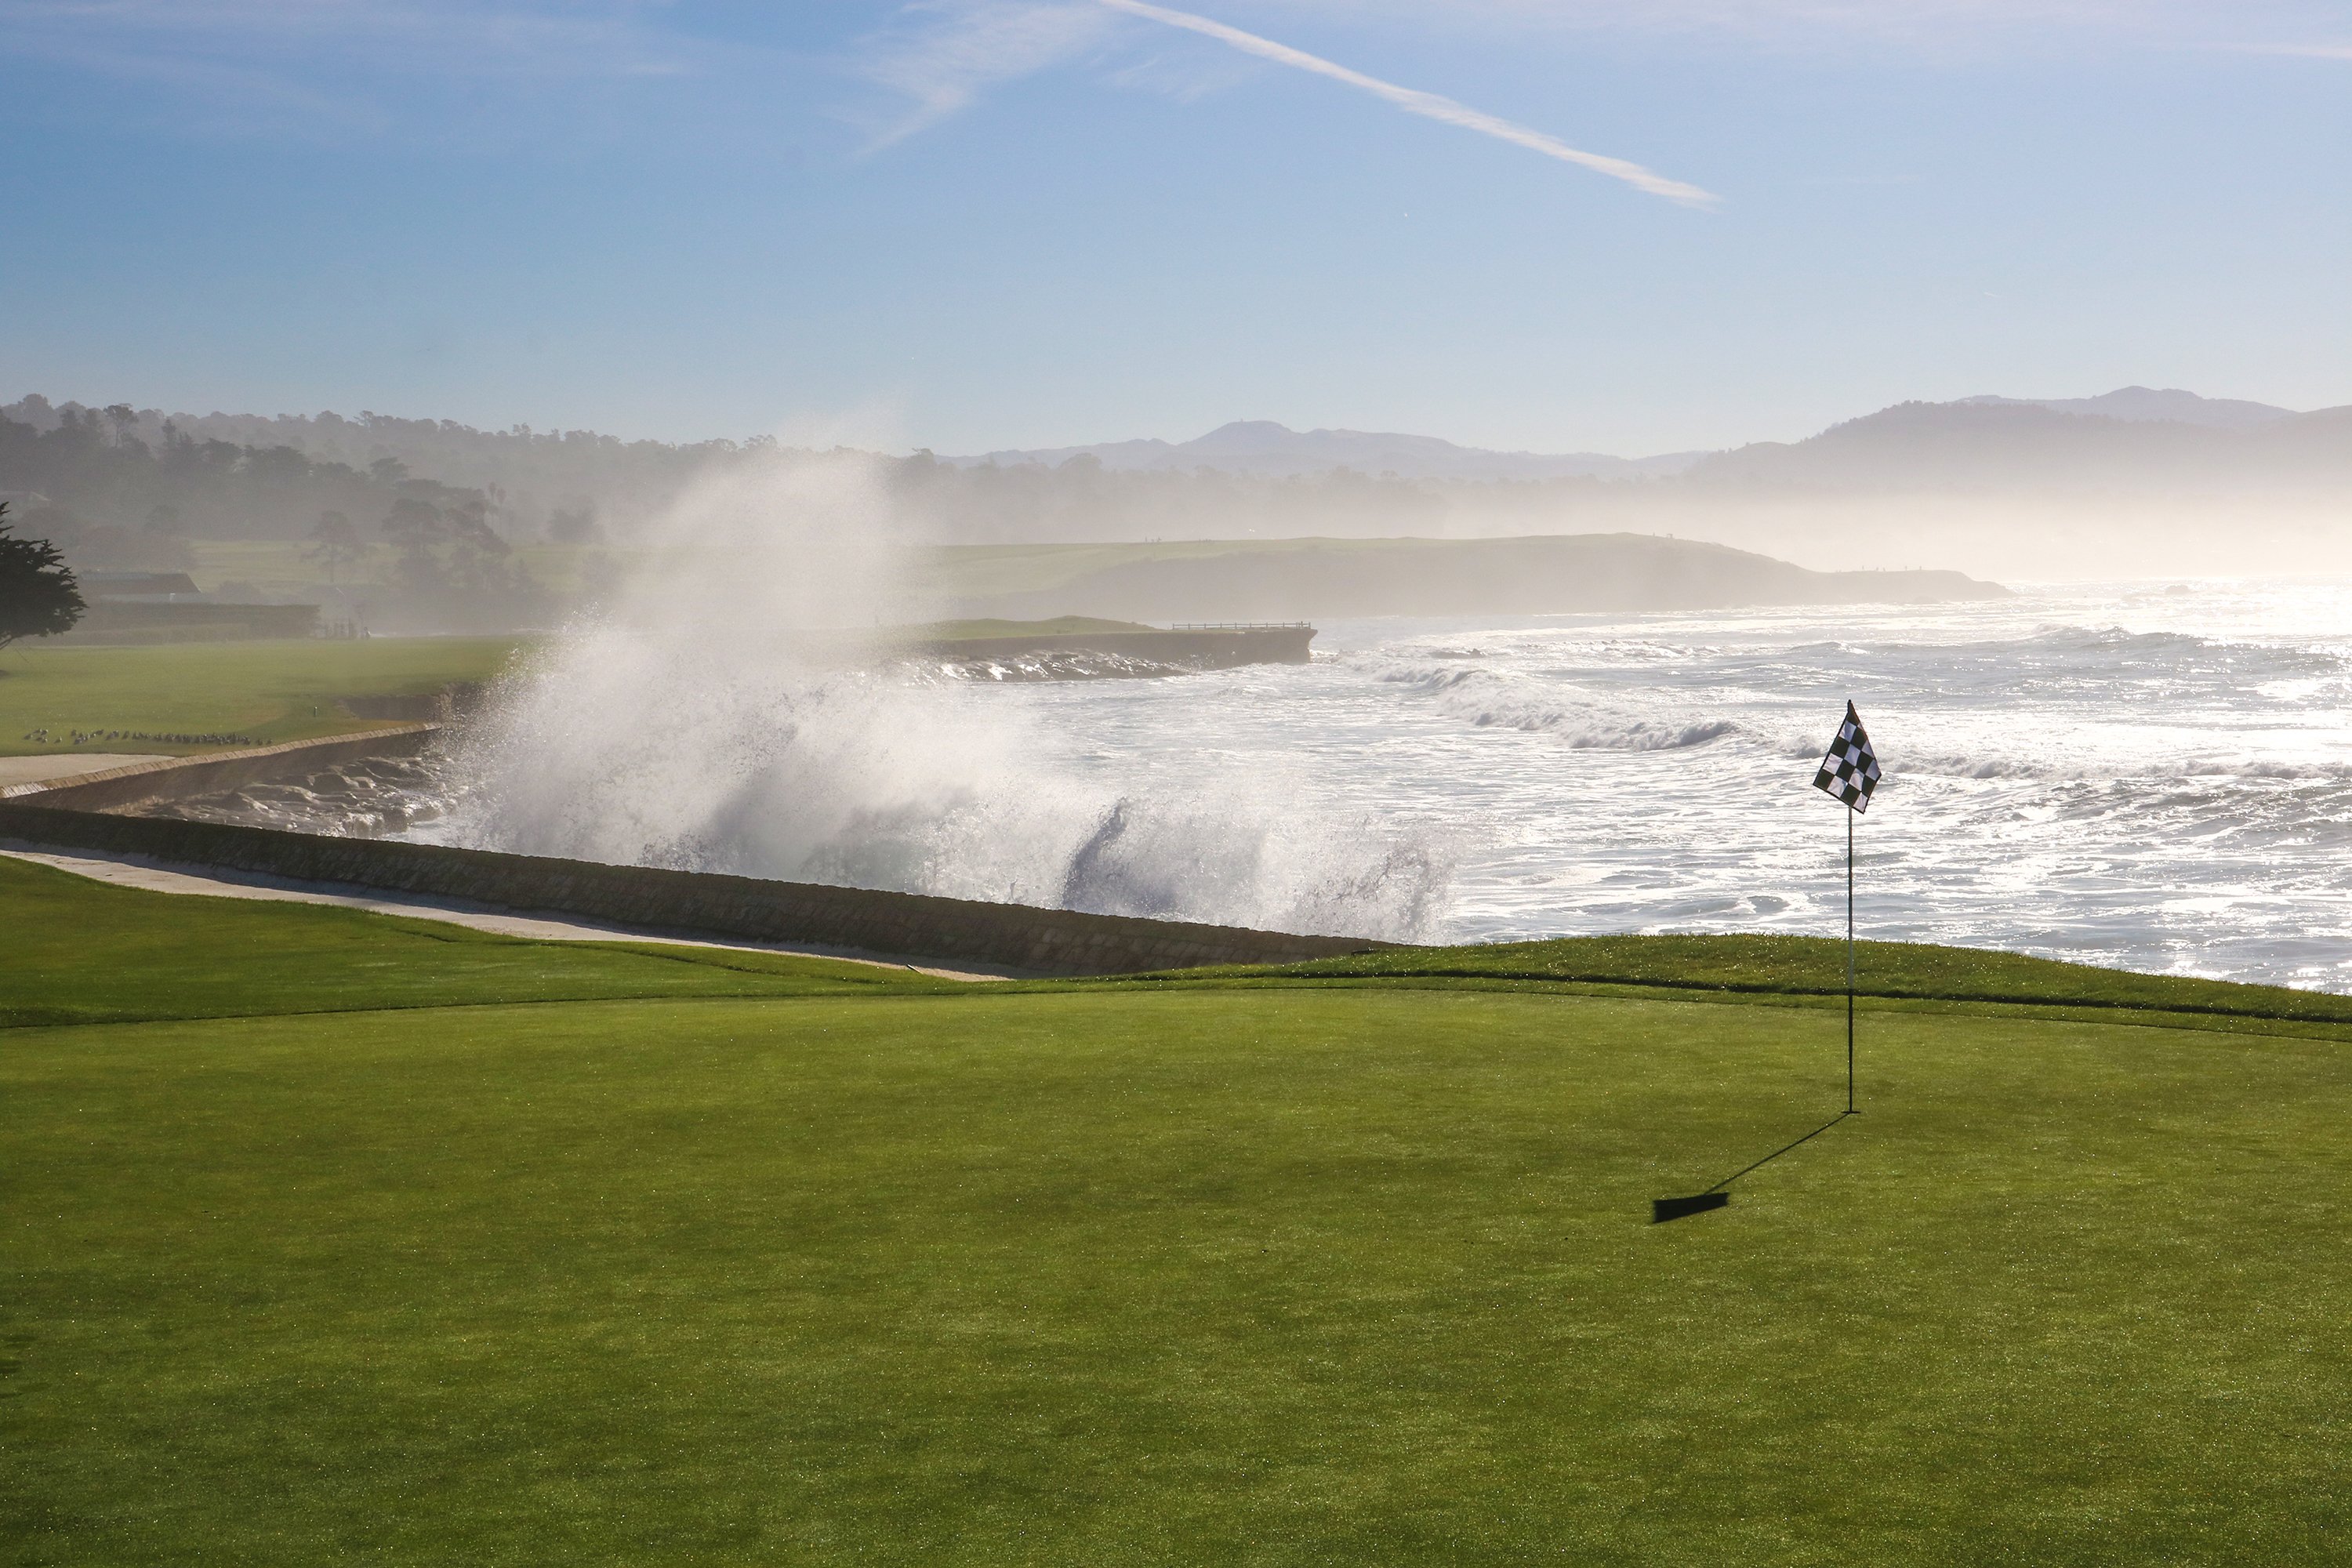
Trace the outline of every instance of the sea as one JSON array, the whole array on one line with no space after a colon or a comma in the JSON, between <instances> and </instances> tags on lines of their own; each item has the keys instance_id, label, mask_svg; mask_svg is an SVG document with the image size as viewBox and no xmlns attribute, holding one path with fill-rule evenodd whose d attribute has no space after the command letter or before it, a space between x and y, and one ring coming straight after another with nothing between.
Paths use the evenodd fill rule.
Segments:
<instances>
[{"instance_id":1,"label":"sea","mask_svg":"<svg viewBox=\"0 0 2352 1568\"><path fill-rule=\"evenodd\" d=\"M1139 679L1019 679L1020 669L963 666L751 679L698 648L688 668L656 650L586 645L503 695L504 710L409 794L425 805L390 830L481 847L1286 929L1456 943L1619 932L1845 933L1850 840L1854 926L1863 939L1969 944L2146 971L2352 990L2352 583L2170 581L2030 586L2005 599L1927 606L1817 606L1647 615L1336 622L1320 626L1312 663ZM1866 815L1853 816L1811 784L1849 700L1858 708L1885 772Z\"/></svg>"},{"instance_id":2,"label":"sea","mask_svg":"<svg viewBox=\"0 0 2352 1568\"><path fill-rule=\"evenodd\" d=\"M1482 942L1612 932L1845 932L1850 826L1855 925L1863 938L1985 946L2137 970L2352 990L2352 584L2193 582L2050 585L1997 601L1928 606L1834 606L1638 616L1337 623L1321 630L1311 667L1265 667L1173 679L1005 687L986 698L1034 708L1067 745L1070 765L1137 779L1213 763L1289 779L1319 813L1419 833L1445 847L1446 883L1422 940ZM1866 813L1854 817L1811 784L1849 700L1861 714L1886 773Z\"/></svg>"}]
</instances>

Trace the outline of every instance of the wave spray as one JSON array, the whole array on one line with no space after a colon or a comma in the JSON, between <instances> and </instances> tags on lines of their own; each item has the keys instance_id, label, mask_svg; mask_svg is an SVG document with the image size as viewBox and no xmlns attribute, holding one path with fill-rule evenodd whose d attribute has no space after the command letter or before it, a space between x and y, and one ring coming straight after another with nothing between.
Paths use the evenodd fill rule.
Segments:
<instances>
[{"instance_id":1,"label":"wave spray","mask_svg":"<svg viewBox=\"0 0 2352 1568\"><path fill-rule=\"evenodd\" d=\"M909 550L876 463L850 454L814 458L761 454L681 498L640 552L641 568L603 610L567 629L500 689L454 759L459 798L442 836L455 842L525 853L1321 933L1412 939L1433 931L1447 905L1453 868L1447 844L1317 806L1313 779L1197 759L1181 773L1127 766L1079 732L1076 709L1048 709L993 684L918 679L860 646L859 631L910 615Z\"/></svg>"}]
</instances>

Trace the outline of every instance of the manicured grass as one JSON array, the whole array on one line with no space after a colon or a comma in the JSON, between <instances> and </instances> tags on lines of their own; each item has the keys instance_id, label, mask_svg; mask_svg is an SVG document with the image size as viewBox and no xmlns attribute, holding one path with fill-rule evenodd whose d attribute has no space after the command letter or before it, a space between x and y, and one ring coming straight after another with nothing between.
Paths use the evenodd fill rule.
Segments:
<instances>
[{"instance_id":1,"label":"manicured grass","mask_svg":"<svg viewBox=\"0 0 2352 1568\"><path fill-rule=\"evenodd\" d=\"M917 553L910 563L918 582L940 593L981 595L1057 588L1105 569L1160 561L1204 559L1230 554L1279 552L1313 549L1354 552L1442 544L1439 541L1411 540L1252 539L1235 540L1188 540L1106 543L1031 543L935 547Z\"/></svg>"},{"instance_id":2,"label":"manicured grass","mask_svg":"<svg viewBox=\"0 0 2352 1568\"><path fill-rule=\"evenodd\" d=\"M387 584L395 577L398 552L379 538L368 543L362 560L341 563L332 584L323 563L313 558L309 541L191 541L194 561L189 574L201 590L249 589L269 594L304 595L336 585L346 588ZM560 592L576 589L583 582L583 568L591 556L614 553L600 547L531 542L516 546L515 556L535 583Z\"/></svg>"},{"instance_id":3,"label":"manicured grass","mask_svg":"<svg viewBox=\"0 0 2352 1568\"><path fill-rule=\"evenodd\" d=\"M689 946L515 941L436 921L408 920L327 906L164 895L101 884L36 863L0 857L0 905L7 929L5 963L0 963L0 1026L171 1019L632 997L784 995L945 989L956 984L868 964Z\"/></svg>"},{"instance_id":4,"label":"manicured grass","mask_svg":"<svg viewBox=\"0 0 2352 1568\"><path fill-rule=\"evenodd\" d=\"M857 630L820 630L802 633L799 640L803 649L817 659L847 663L905 651L908 646L1086 634L1164 633L1165 629L1139 623L1076 616L1065 616L1044 620L971 619L908 624Z\"/></svg>"},{"instance_id":5,"label":"manicured grass","mask_svg":"<svg viewBox=\"0 0 2352 1568\"><path fill-rule=\"evenodd\" d=\"M1280 978L1534 981L1774 996L1843 996L1847 946L1834 940L1783 936L1695 935L1581 938L1470 947L1381 951L1303 963L1276 970L1192 971L1188 979L1208 974ZM2281 987L2118 971L1988 950L1908 943L1857 942L1854 987L1861 994L1881 998L1992 1003L2352 1024L2352 997Z\"/></svg>"},{"instance_id":6,"label":"manicured grass","mask_svg":"<svg viewBox=\"0 0 2352 1568\"><path fill-rule=\"evenodd\" d=\"M2352 1518L2348 1407L2352 1057L2340 1040L2047 1019L1989 1004L1864 1012L1864 1112L1737 1182L1729 1210L1652 1227L1650 1198L1700 1189L1820 1124L1842 1100L1843 1024L1816 1009L1415 978L583 1001L0 1030L0 1311L13 1367L0 1406L0 1532L25 1563L1979 1563L2335 1561ZM306 910L263 905L241 938L194 922L180 957L132 912L8 967L85 985L121 942L148 942L137 963L247 973L261 1013L291 984L247 963ZM76 891L0 883L0 920L15 930L68 918ZM463 947L423 940L362 951L427 979Z\"/></svg>"},{"instance_id":7,"label":"manicured grass","mask_svg":"<svg viewBox=\"0 0 2352 1568\"><path fill-rule=\"evenodd\" d=\"M509 637L254 641L110 647L13 646L0 653L0 755L75 750L182 752L207 748L150 741L94 741L77 749L65 743L69 732L137 731L151 734L234 734L268 742L348 732L383 722L352 718L335 703L342 696L426 694L456 681L486 681L504 668L518 647ZM26 738L39 729L50 732L47 742Z\"/></svg>"},{"instance_id":8,"label":"manicured grass","mask_svg":"<svg viewBox=\"0 0 2352 1568\"><path fill-rule=\"evenodd\" d=\"M1165 629L1136 622L1076 616L1065 616L1044 620L971 619L912 625L888 629L890 640L955 641L1087 633L1150 633Z\"/></svg>"}]
</instances>

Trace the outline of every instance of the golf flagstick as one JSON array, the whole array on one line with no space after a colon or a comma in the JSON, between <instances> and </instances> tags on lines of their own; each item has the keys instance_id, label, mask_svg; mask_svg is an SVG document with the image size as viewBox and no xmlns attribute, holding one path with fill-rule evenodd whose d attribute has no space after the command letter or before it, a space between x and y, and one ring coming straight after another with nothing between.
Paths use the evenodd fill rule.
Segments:
<instances>
[{"instance_id":1,"label":"golf flagstick","mask_svg":"<svg viewBox=\"0 0 2352 1568\"><path fill-rule=\"evenodd\" d=\"M1855 995L1854 837L1856 818L1866 811L1882 772L1853 704L1850 700L1838 736L1827 752L1813 784L1847 806L1847 943L1846 964L1847 1017L1847 1115L1856 1114L1854 1025Z\"/></svg>"},{"instance_id":2,"label":"golf flagstick","mask_svg":"<svg viewBox=\"0 0 2352 1568\"><path fill-rule=\"evenodd\" d=\"M1847 1104L1841 1115L1698 1194L1653 1200L1654 1225L1728 1205L1730 1183L1813 1139L1847 1116L1858 1114L1855 1087L1855 820L1865 811L1881 776L1879 763L1853 702L1849 700L1840 732L1826 754L1813 784L1847 807L1847 900L1846 1008Z\"/></svg>"}]
</instances>

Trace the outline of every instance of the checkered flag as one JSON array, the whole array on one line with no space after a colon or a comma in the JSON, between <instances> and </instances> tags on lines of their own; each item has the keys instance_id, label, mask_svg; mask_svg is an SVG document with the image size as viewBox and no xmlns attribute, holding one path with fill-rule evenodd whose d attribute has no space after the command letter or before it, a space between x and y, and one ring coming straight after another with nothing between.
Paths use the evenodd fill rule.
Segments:
<instances>
[{"instance_id":1,"label":"checkered flag","mask_svg":"<svg viewBox=\"0 0 2352 1568\"><path fill-rule=\"evenodd\" d=\"M1881 769L1853 702L1849 701L1838 737L1829 749L1813 784L1837 798L1857 813L1866 812L1870 798L1881 777Z\"/></svg>"}]
</instances>

